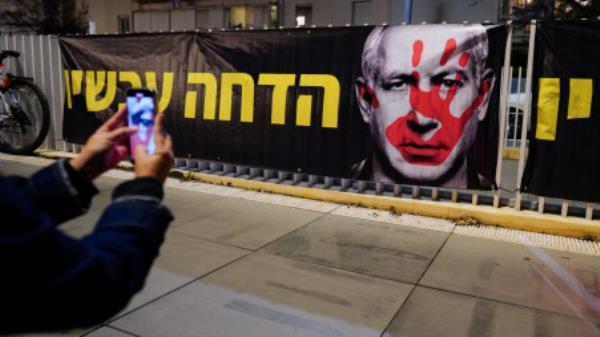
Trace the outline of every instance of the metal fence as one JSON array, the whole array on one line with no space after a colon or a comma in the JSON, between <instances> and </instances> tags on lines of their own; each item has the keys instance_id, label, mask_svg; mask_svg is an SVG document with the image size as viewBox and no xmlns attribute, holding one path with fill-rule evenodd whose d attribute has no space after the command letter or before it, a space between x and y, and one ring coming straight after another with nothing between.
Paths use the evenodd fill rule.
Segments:
<instances>
[{"instance_id":1,"label":"metal fence","mask_svg":"<svg viewBox=\"0 0 600 337\"><path fill-rule=\"evenodd\" d=\"M333 188L345 191L401 196L412 198L427 198L457 202L470 202L474 204L485 204L529 209L541 212L580 216L590 219L600 217L600 209L595 205L564 200L556 200L530 195L521 195L518 191L525 158L520 158L518 171L514 161L504 160L499 167L501 170L496 180L501 181L502 190L498 192L473 191L376 183L328 177L320 177L289 172L281 172L272 170L194 159L178 158L175 165L180 168L226 175L231 174L241 178L254 179L322 188ZM57 36L41 35L0 35L0 49L16 50L22 53L21 58L5 60L5 69L14 74L32 78L45 94L48 99L51 110L51 127L43 149L77 152L81 146L64 142L62 134L64 94L63 70ZM505 111L505 129L501 132L504 149L519 149L523 138L522 127L527 127L530 123L522 120L529 103L525 88L525 69L521 67L510 67L508 72L503 72L510 79L501 93ZM506 172L513 167L513 172Z\"/></svg>"},{"instance_id":2,"label":"metal fence","mask_svg":"<svg viewBox=\"0 0 600 337\"><path fill-rule=\"evenodd\" d=\"M524 103L527 98L525 92L525 75L523 67L511 67L509 72L511 80L509 83L507 111L506 112L506 130L504 143L506 148L520 148L521 129L524 109Z\"/></svg>"},{"instance_id":3,"label":"metal fence","mask_svg":"<svg viewBox=\"0 0 600 337\"><path fill-rule=\"evenodd\" d=\"M64 94L63 71L60 50L57 37L49 35L6 35L0 35L0 50L9 49L21 52L21 57L17 59L8 58L5 62L6 70L16 75L29 77L33 78L34 82L42 89L49 101L51 110L52 122L50 131L46 141L43 146L46 149L51 149L72 151L74 145L65 143L62 137L62 129ZM523 67L514 68L510 68L509 96L507 100L507 105L504 146L508 148L518 148L520 144L520 139L523 111L523 105L526 98L524 91L525 76Z\"/></svg>"},{"instance_id":4,"label":"metal fence","mask_svg":"<svg viewBox=\"0 0 600 337\"><path fill-rule=\"evenodd\" d=\"M64 95L63 72L60 50L57 37L49 35L9 35L5 34L0 36L0 50L6 49L19 51L21 55L18 59L11 58L5 59L5 70L15 75L29 77L37 84L44 93L49 103L51 115L51 124L49 132L45 142L42 147L46 149L69 150L73 149L66 144L62 138L63 104Z\"/></svg>"}]
</instances>

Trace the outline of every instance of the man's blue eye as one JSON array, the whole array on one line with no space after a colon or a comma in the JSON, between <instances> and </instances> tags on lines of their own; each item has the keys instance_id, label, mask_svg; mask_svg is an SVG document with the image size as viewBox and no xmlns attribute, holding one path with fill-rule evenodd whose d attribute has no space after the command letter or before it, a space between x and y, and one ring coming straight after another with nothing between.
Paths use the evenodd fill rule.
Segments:
<instances>
[{"instance_id":1,"label":"man's blue eye","mask_svg":"<svg viewBox=\"0 0 600 337\"><path fill-rule=\"evenodd\" d=\"M393 81L385 83L383 86L385 90L401 90L405 88L406 86L406 82L401 80L396 80L398 81Z\"/></svg>"},{"instance_id":2,"label":"man's blue eye","mask_svg":"<svg viewBox=\"0 0 600 337\"><path fill-rule=\"evenodd\" d=\"M442 85L449 88L456 87L461 88L463 85L462 81L448 79L444 79L443 81L442 79Z\"/></svg>"}]
</instances>

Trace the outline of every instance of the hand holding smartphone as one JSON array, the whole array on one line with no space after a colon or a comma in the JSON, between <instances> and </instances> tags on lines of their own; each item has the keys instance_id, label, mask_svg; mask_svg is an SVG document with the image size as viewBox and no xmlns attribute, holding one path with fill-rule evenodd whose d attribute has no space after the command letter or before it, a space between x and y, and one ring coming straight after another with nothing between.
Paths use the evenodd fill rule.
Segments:
<instances>
[{"instance_id":1,"label":"hand holding smartphone","mask_svg":"<svg viewBox=\"0 0 600 337\"><path fill-rule=\"evenodd\" d=\"M126 103L127 105L127 113L128 125L131 127L136 127L137 131L130 136L130 151L132 159L135 159L135 150L138 145L142 145L146 146L148 155L154 153L156 147L154 139L155 103L155 92L148 89L131 89L127 91Z\"/></svg>"}]
</instances>

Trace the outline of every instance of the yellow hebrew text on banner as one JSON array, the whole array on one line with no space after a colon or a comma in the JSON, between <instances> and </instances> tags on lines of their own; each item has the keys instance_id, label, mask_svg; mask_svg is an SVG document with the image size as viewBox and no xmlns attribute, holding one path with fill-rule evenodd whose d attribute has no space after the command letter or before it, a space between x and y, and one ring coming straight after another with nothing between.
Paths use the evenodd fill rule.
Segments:
<instances>
[{"instance_id":1,"label":"yellow hebrew text on banner","mask_svg":"<svg viewBox=\"0 0 600 337\"><path fill-rule=\"evenodd\" d=\"M593 87L593 83L592 79L571 78L570 82L569 101L567 119L581 119L590 118L592 101Z\"/></svg>"},{"instance_id":2,"label":"yellow hebrew text on banner","mask_svg":"<svg viewBox=\"0 0 600 337\"><path fill-rule=\"evenodd\" d=\"M264 86L270 87L271 102L270 113L270 125L286 125L286 110L296 107L295 126L312 127L314 114L321 110L321 128L338 128L341 87L339 81L335 76L328 74L280 74L270 73L258 74L256 84L252 75L245 73L221 73L219 77L212 73L188 73L186 84L197 86L193 88L188 88L184 97L184 119L196 119L198 103L203 107L202 120L218 120L222 122L232 122L233 104L240 104L240 113L239 120L244 123L253 123L255 110L255 92L257 87ZM115 102L121 83L126 83L125 88L136 88L145 86L157 92L158 112L163 112L168 108L174 93L175 73L167 72L160 74L151 71L143 72L144 77L134 71L80 70L64 70L67 108L72 109L74 104L73 97L80 95L84 95L87 112L101 112L116 104L121 108L125 103ZM309 88L318 89L317 92L298 94L298 88ZM288 102L289 97L294 91L296 92L295 102ZM162 87L156 80L162 75ZM318 100L320 104L313 104Z\"/></svg>"},{"instance_id":3,"label":"yellow hebrew text on banner","mask_svg":"<svg viewBox=\"0 0 600 337\"><path fill-rule=\"evenodd\" d=\"M142 83L140 77L136 72L130 71L122 71L120 72L119 73L119 82L124 82L129 83L131 88L133 88L137 89L142 88Z\"/></svg>"},{"instance_id":4,"label":"yellow hebrew text on banner","mask_svg":"<svg viewBox=\"0 0 600 337\"><path fill-rule=\"evenodd\" d=\"M117 72L113 71L85 71L86 83L86 91L85 96L86 100L87 110L91 112L97 112L107 110L113 102L116 96L117 82Z\"/></svg>"},{"instance_id":5,"label":"yellow hebrew text on banner","mask_svg":"<svg viewBox=\"0 0 600 337\"><path fill-rule=\"evenodd\" d=\"M163 73L162 90L159 90L157 85L156 72L146 72L145 75L146 83L147 87L155 91L158 97L158 112L160 113L164 112L167 108L171 100L173 91L174 77L174 72L167 72Z\"/></svg>"},{"instance_id":6,"label":"yellow hebrew text on banner","mask_svg":"<svg viewBox=\"0 0 600 337\"><path fill-rule=\"evenodd\" d=\"M298 126L304 126L308 127L311 126L311 114L313 98L311 95L300 95L297 101L296 124Z\"/></svg>"},{"instance_id":7,"label":"yellow hebrew text on banner","mask_svg":"<svg viewBox=\"0 0 600 337\"><path fill-rule=\"evenodd\" d=\"M206 120L215 120L217 93L217 78L211 73L188 73L187 84L200 84L204 85L204 89L203 104L204 108L203 113L203 118ZM193 90L186 93L185 99L184 118L196 118L197 91Z\"/></svg>"},{"instance_id":8,"label":"yellow hebrew text on banner","mask_svg":"<svg viewBox=\"0 0 600 337\"><path fill-rule=\"evenodd\" d=\"M258 85L265 86L273 86L271 117L271 124L278 125L285 125L285 115L287 104L287 96L289 87L291 87L295 84L296 76L295 74L265 74L259 74Z\"/></svg>"},{"instance_id":9,"label":"yellow hebrew text on banner","mask_svg":"<svg viewBox=\"0 0 600 337\"><path fill-rule=\"evenodd\" d=\"M81 94L82 90L83 72L82 70L73 70L71 73L73 95L77 95Z\"/></svg>"},{"instance_id":10,"label":"yellow hebrew text on banner","mask_svg":"<svg viewBox=\"0 0 600 337\"><path fill-rule=\"evenodd\" d=\"M67 104L68 109L72 109L72 98L71 87L70 74L68 70L64 70L64 80L66 92L66 96Z\"/></svg>"},{"instance_id":11,"label":"yellow hebrew text on banner","mask_svg":"<svg viewBox=\"0 0 600 337\"><path fill-rule=\"evenodd\" d=\"M537 108L537 116L536 139L543 140L554 141L556 136L556 132L558 116L560 91L560 78L540 78L539 87L539 92Z\"/></svg>"},{"instance_id":12,"label":"yellow hebrew text on banner","mask_svg":"<svg viewBox=\"0 0 600 337\"><path fill-rule=\"evenodd\" d=\"M231 121L232 107L232 100L233 86L239 86L241 91L241 122L252 123L253 121L254 107L254 80L249 74L243 73L222 73L221 82L220 108L219 111L219 120L224 121Z\"/></svg>"},{"instance_id":13,"label":"yellow hebrew text on banner","mask_svg":"<svg viewBox=\"0 0 600 337\"><path fill-rule=\"evenodd\" d=\"M326 74L302 74L300 78L300 87L319 87L324 90L323 97L324 95L322 111L322 127L327 128L337 128L338 126L339 103L340 97L340 84L338 80L335 76ZM296 125L310 126L310 119L307 120L306 116L310 116L311 104L309 104L308 98L304 98L302 94L299 98L297 122L301 122Z\"/></svg>"}]
</instances>

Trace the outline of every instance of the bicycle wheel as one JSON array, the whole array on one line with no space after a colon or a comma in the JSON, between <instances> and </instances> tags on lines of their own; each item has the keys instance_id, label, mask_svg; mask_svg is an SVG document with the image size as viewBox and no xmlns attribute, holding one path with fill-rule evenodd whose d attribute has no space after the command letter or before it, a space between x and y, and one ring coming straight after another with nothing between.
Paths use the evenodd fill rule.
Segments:
<instances>
[{"instance_id":1,"label":"bicycle wheel","mask_svg":"<svg viewBox=\"0 0 600 337\"><path fill-rule=\"evenodd\" d=\"M29 80L18 78L14 78L11 83L10 88L3 94L11 109L12 117L1 113L0 118L0 151L16 154L30 154L42 144L49 130L50 116L49 105L43 93L34 83ZM5 109L0 104L0 110Z\"/></svg>"}]
</instances>

